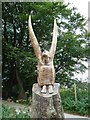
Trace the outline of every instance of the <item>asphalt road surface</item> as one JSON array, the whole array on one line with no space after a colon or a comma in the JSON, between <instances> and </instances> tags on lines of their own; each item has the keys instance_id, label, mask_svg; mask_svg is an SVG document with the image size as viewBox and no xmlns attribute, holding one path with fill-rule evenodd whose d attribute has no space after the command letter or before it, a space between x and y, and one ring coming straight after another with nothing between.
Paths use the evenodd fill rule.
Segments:
<instances>
[{"instance_id":1,"label":"asphalt road surface","mask_svg":"<svg viewBox=\"0 0 90 120\"><path fill-rule=\"evenodd\" d=\"M73 114L67 114L67 113L64 113L64 116L66 118L66 120L90 120L90 118L84 116L74 115ZM68 119L67 119L68 118Z\"/></svg>"}]
</instances>

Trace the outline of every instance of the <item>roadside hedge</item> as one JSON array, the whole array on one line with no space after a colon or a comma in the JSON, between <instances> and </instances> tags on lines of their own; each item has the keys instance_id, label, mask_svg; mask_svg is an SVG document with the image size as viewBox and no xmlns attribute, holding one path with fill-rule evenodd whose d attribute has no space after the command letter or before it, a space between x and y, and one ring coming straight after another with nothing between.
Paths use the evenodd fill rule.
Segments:
<instances>
[{"instance_id":1,"label":"roadside hedge","mask_svg":"<svg viewBox=\"0 0 90 120\"><path fill-rule=\"evenodd\" d=\"M85 116L89 115L89 110L88 112L89 108L88 95L88 91L87 90L83 90L79 89L77 91L77 101L75 101L74 89L72 88L63 88L65 89L61 89L60 92L61 97L62 101L62 104L65 112L73 113L83 115L87 115Z\"/></svg>"}]
</instances>

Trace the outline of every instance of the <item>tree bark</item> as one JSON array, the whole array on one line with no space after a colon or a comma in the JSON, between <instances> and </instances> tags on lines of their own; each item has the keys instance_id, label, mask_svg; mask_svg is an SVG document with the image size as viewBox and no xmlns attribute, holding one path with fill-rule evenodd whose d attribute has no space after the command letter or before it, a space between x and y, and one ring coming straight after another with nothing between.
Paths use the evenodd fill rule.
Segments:
<instances>
[{"instance_id":1,"label":"tree bark","mask_svg":"<svg viewBox=\"0 0 90 120\"><path fill-rule=\"evenodd\" d=\"M33 86L32 93L33 93L32 97L32 101L31 110L30 112L31 118L55 118L53 119L57 118L61 118L59 119L62 120L64 119L64 114L62 105L59 91L59 85L60 87L59 83L54 83L54 93L52 94L48 94L50 93L43 94L40 92L41 90L40 86L38 84L34 84Z\"/></svg>"},{"instance_id":2,"label":"tree bark","mask_svg":"<svg viewBox=\"0 0 90 120\"><path fill-rule=\"evenodd\" d=\"M19 86L19 90L20 90L18 98L21 99L26 99L26 95L24 90L22 81L19 76L17 68L17 63L16 65L16 78Z\"/></svg>"}]
</instances>

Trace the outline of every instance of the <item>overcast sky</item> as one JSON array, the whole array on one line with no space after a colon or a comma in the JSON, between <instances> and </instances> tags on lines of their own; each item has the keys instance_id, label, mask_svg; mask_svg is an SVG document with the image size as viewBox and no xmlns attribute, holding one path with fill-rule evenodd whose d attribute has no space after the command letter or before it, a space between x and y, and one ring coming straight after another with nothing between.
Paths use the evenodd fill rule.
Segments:
<instances>
[{"instance_id":1,"label":"overcast sky","mask_svg":"<svg viewBox=\"0 0 90 120\"><path fill-rule=\"evenodd\" d=\"M64 0L64 3L68 4L66 3L71 3L70 7L74 7L73 6L77 8L79 13L85 17L88 18L88 3L90 0ZM87 79L88 75L88 70L85 70L87 71L83 74L79 73L81 74L75 74L75 75L78 79L82 79L84 81L88 81L84 79ZM88 63L86 62L83 63L88 67Z\"/></svg>"},{"instance_id":2,"label":"overcast sky","mask_svg":"<svg viewBox=\"0 0 90 120\"><path fill-rule=\"evenodd\" d=\"M64 0L64 3L68 3L68 2L72 4L71 6L75 6L81 14L88 18L88 3L90 0Z\"/></svg>"}]
</instances>

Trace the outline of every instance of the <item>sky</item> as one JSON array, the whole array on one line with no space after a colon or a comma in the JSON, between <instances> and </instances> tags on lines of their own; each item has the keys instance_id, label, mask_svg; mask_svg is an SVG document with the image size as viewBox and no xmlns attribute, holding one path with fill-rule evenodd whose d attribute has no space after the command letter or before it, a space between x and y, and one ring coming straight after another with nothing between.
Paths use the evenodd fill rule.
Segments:
<instances>
[{"instance_id":1,"label":"sky","mask_svg":"<svg viewBox=\"0 0 90 120\"><path fill-rule=\"evenodd\" d=\"M88 18L88 3L90 0L64 0L64 3L69 3L67 2L71 3L71 6L75 6L82 15Z\"/></svg>"},{"instance_id":2,"label":"sky","mask_svg":"<svg viewBox=\"0 0 90 120\"><path fill-rule=\"evenodd\" d=\"M76 7L78 12L86 18L88 18L88 3L90 0L64 0L64 2L65 4L70 3L71 4L70 7ZM77 77L79 80L82 79L82 81L89 81L87 80L88 74L88 70L86 70L85 73L81 74L83 73L75 74L75 79ZM88 63L87 62L83 62L84 66L85 64L87 68L88 67Z\"/></svg>"}]
</instances>

